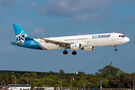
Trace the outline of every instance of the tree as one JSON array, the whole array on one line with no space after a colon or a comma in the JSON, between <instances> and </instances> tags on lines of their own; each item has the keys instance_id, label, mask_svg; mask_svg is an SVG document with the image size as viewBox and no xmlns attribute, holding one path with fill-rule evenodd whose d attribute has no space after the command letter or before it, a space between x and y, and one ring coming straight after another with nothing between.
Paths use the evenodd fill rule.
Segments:
<instances>
[{"instance_id":1,"label":"tree","mask_svg":"<svg viewBox=\"0 0 135 90\"><path fill-rule=\"evenodd\" d=\"M135 76L135 72L134 72L130 75L132 75L133 78Z\"/></svg>"},{"instance_id":2,"label":"tree","mask_svg":"<svg viewBox=\"0 0 135 90\"><path fill-rule=\"evenodd\" d=\"M15 84L16 82L16 78L14 72L10 72L9 75L9 83L11 84Z\"/></svg>"},{"instance_id":3,"label":"tree","mask_svg":"<svg viewBox=\"0 0 135 90\"><path fill-rule=\"evenodd\" d=\"M59 69L59 74L61 75L65 75L63 74L65 73L63 69L61 69L60 71Z\"/></svg>"},{"instance_id":4,"label":"tree","mask_svg":"<svg viewBox=\"0 0 135 90\"><path fill-rule=\"evenodd\" d=\"M35 79L31 84L32 87L42 87L42 83L41 80L37 79Z\"/></svg>"},{"instance_id":5,"label":"tree","mask_svg":"<svg viewBox=\"0 0 135 90\"><path fill-rule=\"evenodd\" d=\"M24 77L30 78L32 76L28 73L24 73Z\"/></svg>"},{"instance_id":6,"label":"tree","mask_svg":"<svg viewBox=\"0 0 135 90\"><path fill-rule=\"evenodd\" d=\"M108 83L109 83L108 88L113 88L111 87L116 88L120 88L124 86L125 85L121 82L120 78L121 79L120 75L118 75L110 79Z\"/></svg>"},{"instance_id":7,"label":"tree","mask_svg":"<svg viewBox=\"0 0 135 90\"><path fill-rule=\"evenodd\" d=\"M131 75L127 73L122 73L124 74L120 74L120 76L121 80L120 78L121 82L123 82L124 86L124 88L130 88L130 84L131 85L133 81L132 80L132 76Z\"/></svg>"},{"instance_id":8,"label":"tree","mask_svg":"<svg viewBox=\"0 0 135 90\"><path fill-rule=\"evenodd\" d=\"M130 74L126 73L121 73L123 74L118 74L120 75L115 76L109 80L109 84L108 87L113 88L111 87L118 88L130 88L130 84L132 87L131 83L132 85L132 78Z\"/></svg>"},{"instance_id":9,"label":"tree","mask_svg":"<svg viewBox=\"0 0 135 90\"><path fill-rule=\"evenodd\" d=\"M0 82L2 86L4 82L3 78L3 74L0 74Z\"/></svg>"},{"instance_id":10,"label":"tree","mask_svg":"<svg viewBox=\"0 0 135 90\"><path fill-rule=\"evenodd\" d=\"M86 79L91 83L91 87L93 88L97 88L99 85L99 80L97 76L95 75L88 75Z\"/></svg>"},{"instance_id":11,"label":"tree","mask_svg":"<svg viewBox=\"0 0 135 90\"><path fill-rule=\"evenodd\" d=\"M123 72L118 68L114 68L116 67L108 65L106 66L102 69L99 69L98 72L101 73L102 76L104 77L111 76L115 76Z\"/></svg>"},{"instance_id":12,"label":"tree","mask_svg":"<svg viewBox=\"0 0 135 90\"><path fill-rule=\"evenodd\" d=\"M91 83L87 80L85 79L81 79L78 81L77 82L76 86L79 87L84 87L85 83L87 87L91 87Z\"/></svg>"},{"instance_id":13,"label":"tree","mask_svg":"<svg viewBox=\"0 0 135 90\"><path fill-rule=\"evenodd\" d=\"M31 80L27 77L21 77L20 80L20 84L27 84L27 80Z\"/></svg>"},{"instance_id":14,"label":"tree","mask_svg":"<svg viewBox=\"0 0 135 90\"><path fill-rule=\"evenodd\" d=\"M4 85L6 86L8 84L9 78L8 73L4 73L3 75Z\"/></svg>"}]
</instances>

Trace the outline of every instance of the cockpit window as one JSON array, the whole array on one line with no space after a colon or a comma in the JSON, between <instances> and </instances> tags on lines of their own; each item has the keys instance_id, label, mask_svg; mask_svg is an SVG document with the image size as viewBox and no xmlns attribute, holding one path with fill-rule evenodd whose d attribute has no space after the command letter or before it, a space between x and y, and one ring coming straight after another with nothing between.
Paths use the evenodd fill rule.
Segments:
<instances>
[{"instance_id":1,"label":"cockpit window","mask_svg":"<svg viewBox=\"0 0 135 90\"><path fill-rule=\"evenodd\" d=\"M126 37L123 35L119 35L119 37Z\"/></svg>"}]
</instances>

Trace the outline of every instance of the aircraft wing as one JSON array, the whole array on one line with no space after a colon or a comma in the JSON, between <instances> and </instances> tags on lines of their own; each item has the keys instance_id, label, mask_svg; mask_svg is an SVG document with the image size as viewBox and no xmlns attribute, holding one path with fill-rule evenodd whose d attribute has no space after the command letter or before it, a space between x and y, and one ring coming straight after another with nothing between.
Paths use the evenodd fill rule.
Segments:
<instances>
[{"instance_id":1,"label":"aircraft wing","mask_svg":"<svg viewBox=\"0 0 135 90\"><path fill-rule=\"evenodd\" d=\"M55 44L63 48L67 48L68 46L69 45L74 43L69 42L71 43L67 42L59 41L47 39L43 38L38 38L43 40L47 43Z\"/></svg>"}]
</instances>

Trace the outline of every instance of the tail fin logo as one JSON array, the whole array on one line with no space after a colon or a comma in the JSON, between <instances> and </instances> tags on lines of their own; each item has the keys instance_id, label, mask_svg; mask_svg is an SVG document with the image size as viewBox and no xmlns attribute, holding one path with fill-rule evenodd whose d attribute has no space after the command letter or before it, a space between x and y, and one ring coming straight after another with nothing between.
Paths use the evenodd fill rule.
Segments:
<instances>
[{"instance_id":1,"label":"tail fin logo","mask_svg":"<svg viewBox=\"0 0 135 90\"><path fill-rule=\"evenodd\" d=\"M19 42L24 42L25 41L25 37L27 37L27 34L23 34L23 30L19 35L16 35L16 40Z\"/></svg>"}]
</instances>

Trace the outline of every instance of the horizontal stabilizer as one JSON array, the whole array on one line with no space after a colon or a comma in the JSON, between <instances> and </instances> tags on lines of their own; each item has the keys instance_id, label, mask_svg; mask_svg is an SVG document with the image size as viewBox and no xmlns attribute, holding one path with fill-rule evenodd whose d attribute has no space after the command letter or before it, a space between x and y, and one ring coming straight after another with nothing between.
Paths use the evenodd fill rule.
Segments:
<instances>
[{"instance_id":1,"label":"horizontal stabilizer","mask_svg":"<svg viewBox=\"0 0 135 90\"><path fill-rule=\"evenodd\" d=\"M19 44L19 42L7 41L8 42L15 45L16 44L23 45L23 42L20 42Z\"/></svg>"},{"instance_id":2,"label":"horizontal stabilizer","mask_svg":"<svg viewBox=\"0 0 135 90\"><path fill-rule=\"evenodd\" d=\"M12 41L7 41L7 42L12 43L17 43Z\"/></svg>"}]
</instances>

